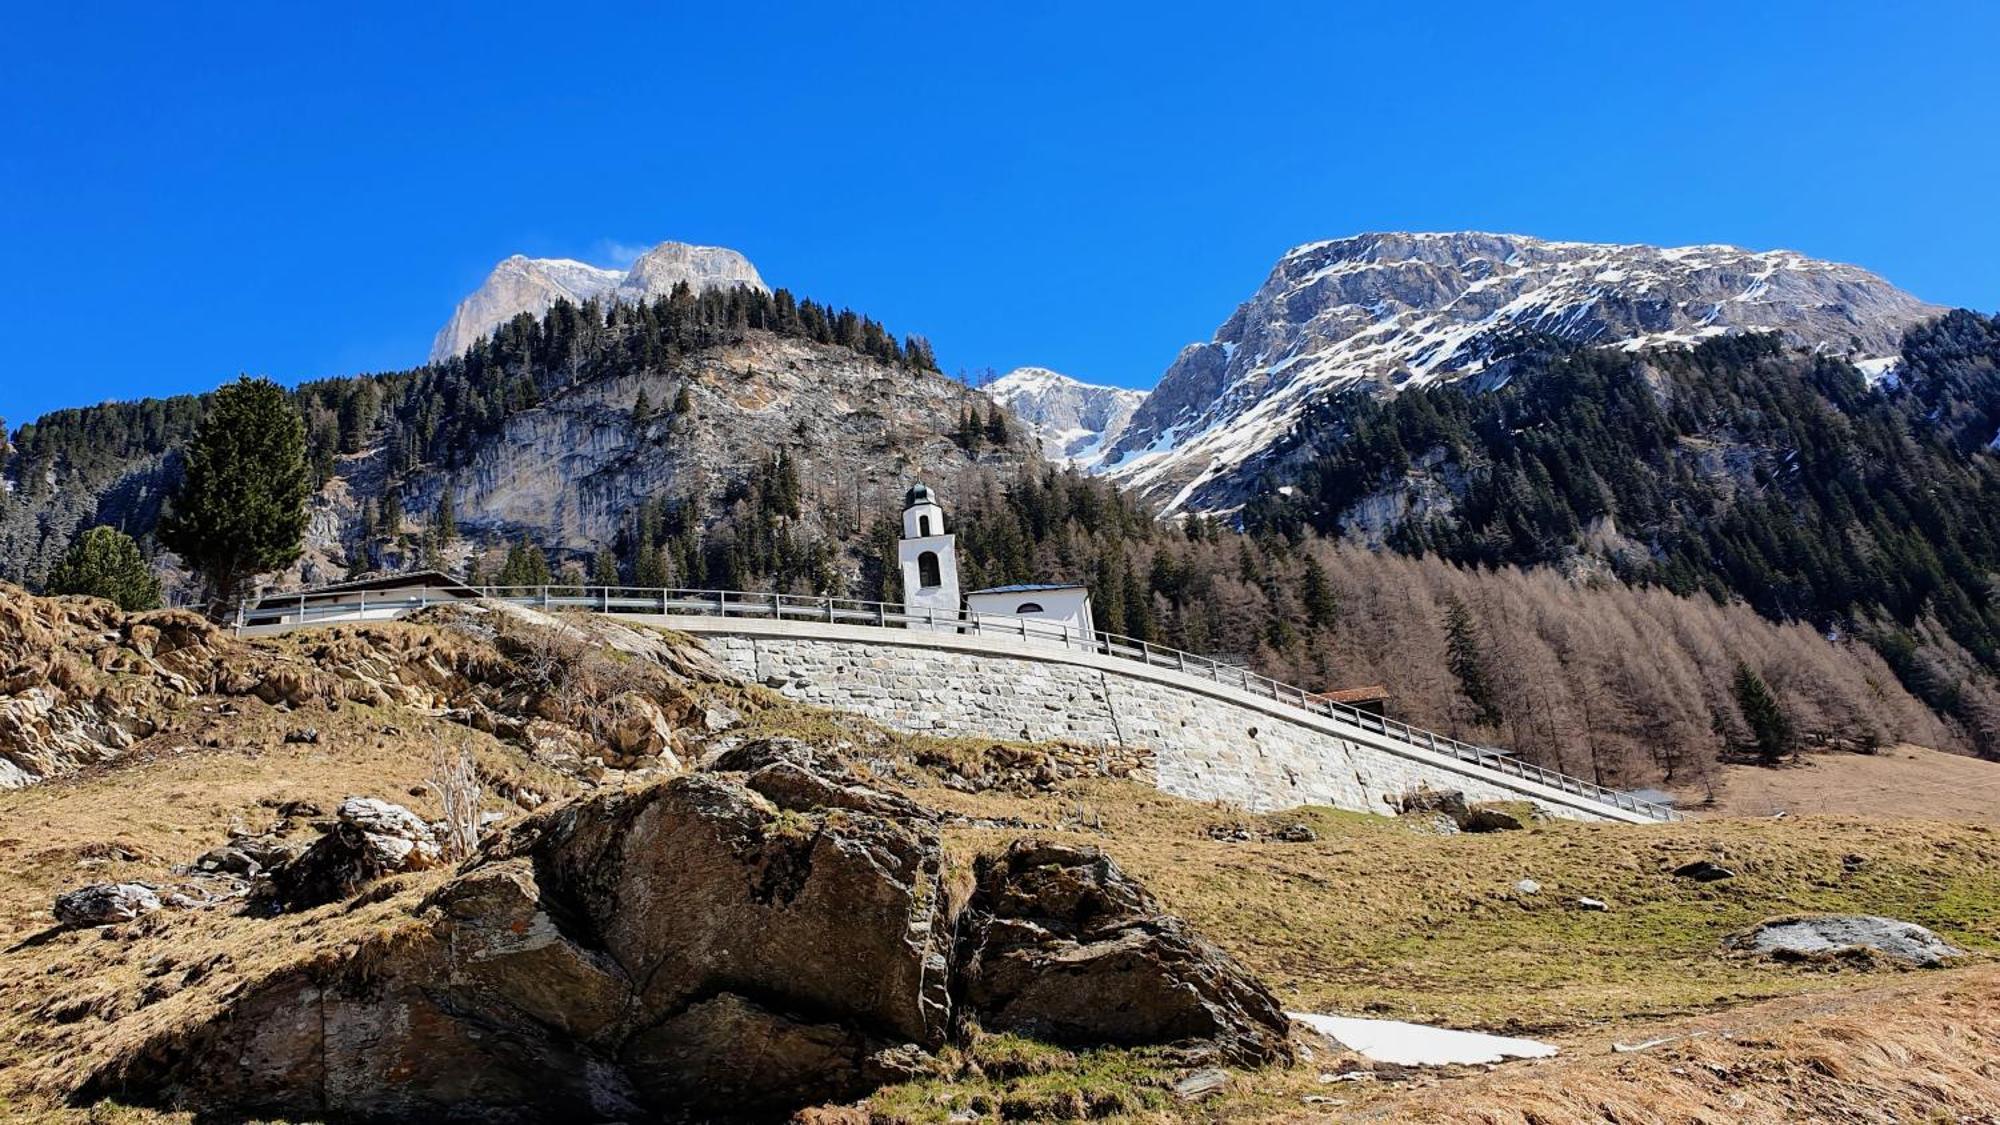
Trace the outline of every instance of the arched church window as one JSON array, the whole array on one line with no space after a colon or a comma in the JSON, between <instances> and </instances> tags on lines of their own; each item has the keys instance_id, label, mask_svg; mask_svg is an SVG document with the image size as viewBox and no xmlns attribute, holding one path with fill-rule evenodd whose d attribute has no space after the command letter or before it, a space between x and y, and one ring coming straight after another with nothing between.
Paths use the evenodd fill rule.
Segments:
<instances>
[{"instance_id":1,"label":"arched church window","mask_svg":"<svg viewBox=\"0 0 2000 1125\"><path fill-rule=\"evenodd\" d=\"M1043 605L1033 602L1026 602L1017 606L1014 613L1021 616L1044 612Z\"/></svg>"},{"instance_id":2,"label":"arched church window","mask_svg":"<svg viewBox=\"0 0 2000 1125\"><path fill-rule=\"evenodd\" d=\"M941 572L939 558L935 552L925 551L918 556L919 583L922 588L935 588L941 585Z\"/></svg>"},{"instance_id":3,"label":"arched church window","mask_svg":"<svg viewBox=\"0 0 2000 1125\"><path fill-rule=\"evenodd\" d=\"M920 537L928 537L933 534L930 515L919 515L919 533Z\"/></svg>"}]
</instances>

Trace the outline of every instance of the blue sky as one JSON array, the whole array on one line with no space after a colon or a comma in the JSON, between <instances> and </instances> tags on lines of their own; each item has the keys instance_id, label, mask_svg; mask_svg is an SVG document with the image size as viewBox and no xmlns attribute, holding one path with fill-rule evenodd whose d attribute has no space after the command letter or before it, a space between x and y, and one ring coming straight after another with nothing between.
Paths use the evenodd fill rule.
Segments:
<instances>
[{"instance_id":1,"label":"blue sky","mask_svg":"<svg viewBox=\"0 0 2000 1125\"><path fill-rule=\"evenodd\" d=\"M947 369L1041 364L1100 381L1148 387L1184 343L1207 338L1289 245L1366 230L1486 228L1574 239L1781 246L1864 265L1934 302L2000 308L2000 148L1991 140L2000 100L2000 4L1171 4L1144 5L748 5L350 4L322 17L298 5L14 5L0 57L0 416L15 424L58 406L209 388L243 370L290 380L416 365L453 304L507 253L594 258L668 238L738 247L774 282L931 336Z\"/></svg>"}]
</instances>

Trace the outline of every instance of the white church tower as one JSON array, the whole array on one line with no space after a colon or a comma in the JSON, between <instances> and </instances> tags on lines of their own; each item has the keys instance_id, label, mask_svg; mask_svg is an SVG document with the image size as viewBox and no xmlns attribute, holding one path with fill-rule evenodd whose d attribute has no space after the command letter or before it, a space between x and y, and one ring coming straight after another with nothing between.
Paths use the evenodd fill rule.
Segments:
<instances>
[{"instance_id":1,"label":"white church tower","mask_svg":"<svg viewBox=\"0 0 2000 1125\"><path fill-rule=\"evenodd\" d=\"M929 488L919 482L908 490L903 518L903 534L898 551L906 613L917 616L933 615L940 624L937 628L956 631L960 608L960 590L955 551L955 536L945 532L944 511Z\"/></svg>"}]
</instances>

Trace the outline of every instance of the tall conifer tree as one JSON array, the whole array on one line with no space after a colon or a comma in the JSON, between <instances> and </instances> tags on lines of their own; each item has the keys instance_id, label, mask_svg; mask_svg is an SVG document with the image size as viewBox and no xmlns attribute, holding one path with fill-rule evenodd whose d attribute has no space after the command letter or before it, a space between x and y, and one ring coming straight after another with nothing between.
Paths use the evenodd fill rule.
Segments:
<instances>
[{"instance_id":1,"label":"tall conifer tree","mask_svg":"<svg viewBox=\"0 0 2000 1125\"><path fill-rule=\"evenodd\" d=\"M218 390L188 449L182 478L172 497L172 510L160 523L159 540L202 575L217 606L234 601L255 576L288 566L299 557L307 519L304 505L310 489L303 421L283 390L271 380L244 377Z\"/></svg>"}]
</instances>

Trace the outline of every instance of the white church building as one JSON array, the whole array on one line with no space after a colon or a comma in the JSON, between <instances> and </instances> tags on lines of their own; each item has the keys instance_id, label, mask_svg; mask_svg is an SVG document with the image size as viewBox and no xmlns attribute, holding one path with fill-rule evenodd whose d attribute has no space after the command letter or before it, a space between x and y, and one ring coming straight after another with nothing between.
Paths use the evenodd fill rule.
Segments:
<instances>
[{"instance_id":1,"label":"white church building","mask_svg":"<svg viewBox=\"0 0 2000 1125\"><path fill-rule=\"evenodd\" d=\"M903 516L903 533L898 552L906 614L926 620L910 623L913 628L958 631L967 625L961 610L982 619L1021 619L1048 624L1035 632L1051 639L1094 640L1095 634L1089 590L1086 586L1069 584L1018 584L992 587L961 594L955 548L955 536L947 532L944 510L928 487L919 482L907 491Z\"/></svg>"}]
</instances>

